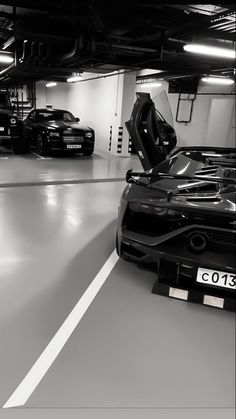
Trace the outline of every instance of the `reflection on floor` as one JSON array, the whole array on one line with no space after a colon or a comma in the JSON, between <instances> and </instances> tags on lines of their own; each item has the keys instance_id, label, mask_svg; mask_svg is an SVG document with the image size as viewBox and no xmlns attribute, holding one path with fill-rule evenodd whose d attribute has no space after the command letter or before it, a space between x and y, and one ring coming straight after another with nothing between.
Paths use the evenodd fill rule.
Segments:
<instances>
[{"instance_id":1,"label":"reflection on floor","mask_svg":"<svg viewBox=\"0 0 236 419\"><path fill-rule=\"evenodd\" d=\"M97 179L124 178L128 169L132 168L136 170L141 170L141 165L137 156L125 157L117 157L106 154L102 154L94 153L92 157L83 157L78 155L64 156L56 155L50 158L41 158L33 153L18 156L1 147L0 152L1 159L0 160L0 185L33 182L43 182L76 180Z\"/></svg>"},{"instance_id":2,"label":"reflection on floor","mask_svg":"<svg viewBox=\"0 0 236 419\"><path fill-rule=\"evenodd\" d=\"M0 419L156 419L234 419L235 319L233 314L214 309L152 295L150 291L155 278L154 273L139 268L120 259L87 312L49 370L22 409L0 410ZM90 284L115 247L115 233L118 202L125 185L124 181L76 184L44 185L29 187L0 188L0 401L2 407L28 372ZM1 181L10 182L46 179L62 180L72 176L76 178L122 176L124 170L139 164L137 159L106 158L96 155L91 159L70 158L40 161L34 156L20 157L14 155L0 162Z\"/></svg>"}]
</instances>

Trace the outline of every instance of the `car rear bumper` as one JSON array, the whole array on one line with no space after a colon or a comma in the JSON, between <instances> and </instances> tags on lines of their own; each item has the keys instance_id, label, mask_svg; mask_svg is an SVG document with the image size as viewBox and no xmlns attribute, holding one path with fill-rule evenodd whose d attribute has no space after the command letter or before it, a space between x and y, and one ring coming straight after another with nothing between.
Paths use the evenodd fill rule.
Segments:
<instances>
[{"instance_id":1,"label":"car rear bumper","mask_svg":"<svg viewBox=\"0 0 236 419\"><path fill-rule=\"evenodd\" d=\"M191 254L188 250L182 249L183 255L178 254L170 251L161 246L149 246L131 239L131 233L127 234L118 229L117 236L117 249L120 256L127 260L149 265L153 270L157 272L157 280L153 288L153 292L158 294L172 296L168 295L175 290L183 291L184 298L179 297L175 297L203 304L205 300L208 301L208 297L212 297L212 299L219 299L219 307L232 311L236 311L235 289L228 289L215 286L210 286L196 282L197 272L200 267L214 270L215 271L225 271L231 273L236 273L236 268L235 257L227 253L219 255L214 253L202 254ZM215 304L206 304L210 306Z\"/></svg>"}]
</instances>

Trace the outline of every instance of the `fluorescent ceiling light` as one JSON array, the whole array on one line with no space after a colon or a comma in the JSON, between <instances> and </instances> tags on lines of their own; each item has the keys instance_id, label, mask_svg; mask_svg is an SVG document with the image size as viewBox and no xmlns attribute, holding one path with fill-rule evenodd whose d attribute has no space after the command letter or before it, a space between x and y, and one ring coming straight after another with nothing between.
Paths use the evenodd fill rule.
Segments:
<instances>
[{"instance_id":1,"label":"fluorescent ceiling light","mask_svg":"<svg viewBox=\"0 0 236 419\"><path fill-rule=\"evenodd\" d=\"M144 83L138 84L138 86L144 89L146 88L159 87L163 84L156 82L146 82L148 83Z\"/></svg>"},{"instance_id":2,"label":"fluorescent ceiling light","mask_svg":"<svg viewBox=\"0 0 236 419\"><path fill-rule=\"evenodd\" d=\"M74 82L78 81L82 79L82 75L77 75L75 76L69 77L67 80L67 82L71 83L69 82Z\"/></svg>"},{"instance_id":3,"label":"fluorescent ceiling light","mask_svg":"<svg viewBox=\"0 0 236 419\"><path fill-rule=\"evenodd\" d=\"M11 56L7 54L1 53L0 54L0 63L9 63L9 64L13 62L14 60L15 59Z\"/></svg>"},{"instance_id":4,"label":"fluorescent ceiling light","mask_svg":"<svg viewBox=\"0 0 236 419\"><path fill-rule=\"evenodd\" d=\"M164 71L162 70L146 69L142 69L144 70L139 70L137 73L138 76L142 76L155 74L161 73Z\"/></svg>"},{"instance_id":5,"label":"fluorescent ceiling light","mask_svg":"<svg viewBox=\"0 0 236 419\"><path fill-rule=\"evenodd\" d=\"M208 77L203 77L201 80L206 83L221 85L230 85L234 84L234 80L229 78L221 77L216 77L210 76Z\"/></svg>"},{"instance_id":6,"label":"fluorescent ceiling light","mask_svg":"<svg viewBox=\"0 0 236 419\"><path fill-rule=\"evenodd\" d=\"M52 87L57 86L57 82L48 82L47 84L46 82L46 87Z\"/></svg>"},{"instance_id":7,"label":"fluorescent ceiling light","mask_svg":"<svg viewBox=\"0 0 236 419\"><path fill-rule=\"evenodd\" d=\"M224 58L235 59L236 55L234 49L229 49L220 47L216 47L207 45L195 44L187 44L183 47L185 51L194 53L199 54L210 56L220 57Z\"/></svg>"}]
</instances>

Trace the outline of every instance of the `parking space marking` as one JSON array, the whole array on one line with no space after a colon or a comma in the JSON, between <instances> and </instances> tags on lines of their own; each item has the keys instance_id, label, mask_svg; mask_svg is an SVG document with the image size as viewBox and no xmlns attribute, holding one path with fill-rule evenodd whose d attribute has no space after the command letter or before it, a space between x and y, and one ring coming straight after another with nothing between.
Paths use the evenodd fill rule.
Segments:
<instances>
[{"instance_id":1,"label":"parking space marking","mask_svg":"<svg viewBox=\"0 0 236 419\"><path fill-rule=\"evenodd\" d=\"M88 309L113 269L119 259L115 249L109 257L84 293L70 313L62 325L34 364L27 374L13 393L3 406L3 408L10 408L24 405L43 378L61 351L73 332Z\"/></svg>"},{"instance_id":2,"label":"parking space marking","mask_svg":"<svg viewBox=\"0 0 236 419\"><path fill-rule=\"evenodd\" d=\"M125 182L125 178L99 178L95 179L73 179L69 180L47 181L23 182L7 183L9 182L1 183L0 184L0 189L3 188L27 187L38 186L62 185L84 184L89 183L104 183L121 182Z\"/></svg>"},{"instance_id":3,"label":"parking space marking","mask_svg":"<svg viewBox=\"0 0 236 419\"><path fill-rule=\"evenodd\" d=\"M37 153L36 152L32 152L32 155L33 153L36 157L37 155L37 160L52 160L52 158L50 157L45 157L41 156Z\"/></svg>"}]
</instances>

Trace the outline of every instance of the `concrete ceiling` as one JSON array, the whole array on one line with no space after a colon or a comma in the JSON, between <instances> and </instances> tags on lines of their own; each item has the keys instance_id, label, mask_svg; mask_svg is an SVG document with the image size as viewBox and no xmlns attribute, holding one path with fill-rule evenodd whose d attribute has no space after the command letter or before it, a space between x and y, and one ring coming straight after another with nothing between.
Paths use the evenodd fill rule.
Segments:
<instances>
[{"instance_id":1,"label":"concrete ceiling","mask_svg":"<svg viewBox=\"0 0 236 419\"><path fill-rule=\"evenodd\" d=\"M122 68L140 70L147 68L162 71L162 76L167 79L178 77L200 76L209 73L233 75L235 66L234 60L192 55L183 50L183 45L188 42L196 41L216 45L221 45L232 48L235 37L235 6L231 4L170 4L149 0L118 2L65 0L39 1L18 0L14 1L3 1L0 5L0 50L14 54L15 61L12 65L0 64L0 85L10 86L33 82L41 79L63 81L74 72L87 71L97 73L111 72Z\"/></svg>"}]
</instances>

